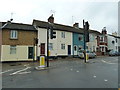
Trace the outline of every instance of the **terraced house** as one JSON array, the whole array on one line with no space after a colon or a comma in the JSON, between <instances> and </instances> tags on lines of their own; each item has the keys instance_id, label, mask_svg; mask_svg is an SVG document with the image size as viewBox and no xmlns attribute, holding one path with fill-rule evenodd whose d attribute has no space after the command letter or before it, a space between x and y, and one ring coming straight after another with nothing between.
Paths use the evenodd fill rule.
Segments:
<instances>
[{"instance_id":1,"label":"terraced house","mask_svg":"<svg viewBox=\"0 0 120 90\"><path fill-rule=\"evenodd\" d=\"M98 55L99 52L97 50L98 47L97 42L97 36L101 35L102 34L98 31L94 30L90 30L89 33L89 42L87 42L87 50L93 52L95 52L98 56L99 54Z\"/></svg>"},{"instance_id":2,"label":"terraced house","mask_svg":"<svg viewBox=\"0 0 120 90\"><path fill-rule=\"evenodd\" d=\"M36 54L35 43L35 38L37 38L37 30L31 25L19 23L13 23L9 21L3 25L0 26L2 26L0 32L0 39L1 37L0 41L1 47L0 53L1 51L0 56L0 60L3 61L26 61L35 59L37 57L32 57L37 55L34 54Z\"/></svg>"},{"instance_id":3,"label":"terraced house","mask_svg":"<svg viewBox=\"0 0 120 90\"><path fill-rule=\"evenodd\" d=\"M56 38L52 39L49 38L49 47L50 57L64 57L71 56L75 55L74 51L74 46L76 45L77 46L80 44L76 44L72 42L74 42L74 40L76 40L75 42L79 41L77 42L79 43L80 40L78 36L77 39L74 37L77 37L73 35L76 35L72 33L80 34L83 38L82 34L83 36L83 30L79 28L77 28L70 26L60 24L54 23L54 18L55 17L51 16L48 18L48 22L37 20L33 20L33 26L35 26L37 28L38 32L38 47L37 52L38 50L38 56L44 55L45 57L47 54L47 29L50 23L51 25L52 23L53 28L56 33ZM81 45L84 45L80 43L81 47L84 47ZM75 50L79 50L77 49L75 49ZM82 42L83 44L83 41Z\"/></svg>"}]
</instances>

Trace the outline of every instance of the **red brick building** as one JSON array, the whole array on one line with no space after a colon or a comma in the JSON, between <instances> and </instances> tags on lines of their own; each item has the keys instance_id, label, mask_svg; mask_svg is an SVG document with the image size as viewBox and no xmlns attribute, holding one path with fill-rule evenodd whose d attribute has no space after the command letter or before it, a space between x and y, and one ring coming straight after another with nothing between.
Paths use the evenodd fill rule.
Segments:
<instances>
[{"instance_id":1,"label":"red brick building","mask_svg":"<svg viewBox=\"0 0 120 90\"><path fill-rule=\"evenodd\" d=\"M107 37L107 33L106 28L105 26L102 30L102 33L98 36L97 37L97 54L100 55L106 55L108 50L108 46Z\"/></svg>"}]
</instances>

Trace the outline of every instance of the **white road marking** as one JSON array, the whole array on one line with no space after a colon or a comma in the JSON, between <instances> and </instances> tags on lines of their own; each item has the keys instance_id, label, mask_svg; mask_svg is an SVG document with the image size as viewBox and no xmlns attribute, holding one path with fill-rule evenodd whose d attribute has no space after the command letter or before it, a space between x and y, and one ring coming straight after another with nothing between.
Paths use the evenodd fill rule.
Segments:
<instances>
[{"instance_id":1,"label":"white road marking","mask_svg":"<svg viewBox=\"0 0 120 90\"><path fill-rule=\"evenodd\" d=\"M23 65L26 67L30 65L28 64Z\"/></svg>"},{"instance_id":2,"label":"white road marking","mask_svg":"<svg viewBox=\"0 0 120 90\"><path fill-rule=\"evenodd\" d=\"M17 74L24 74L31 73L31 71L27 72L22 72Z\"/></svg>"},{"instance_id":3,"label":"white road marking","mask_svg":"<svg viewBox=\"0 0 120 90\"><path fill-rule=\"evenodd\" d=\"M74 69L69 69L72 71Z\"/></svg>"},{"instance_id":4,"label":"white road marking","mask_svg":"<svg viewBox=\"0 0 120 90\"><path fill-rule=\"evenodd\" d=\"M14 75L18 73L26 70L32 67L27 67L27 68L20 70L10 74L10 75Z\"/></svg>"},{"instance_id":5,"label":"white road marking","mask_svg":"<svg viewBox=\"0 0 120 90\"><path fill-rule=\"evenodd\" d=\"M93 77L96 78L95 74Z\"/></svg>"},{"instance_id":6,"label":"white road marking","mask_svg":"<svg viewBox=\"0 0 120 90\"><path fill-rule=\"evenodd\" d=\"M78 72L80 71L75 71Z\"/></svg>"},{"instance_id":7,"label":"white road marking","mask_svg":"<svg viewBox=\"0 0 120 90\"><path fill-rule=\"evenodd\" d=\"M15 70L13 69L9 69L11 70L7 70L3 72L0 72L0 74L6 73L7 72Z\"/></svg>"},{"instance_id":8,"label":"white road marking","mask_svg":"<svg viewBox=\"0 0 120 90\"><path fill-rule=\"evenodd\" d=\"M116 63L111 63L104 60L100 60L103 62L109 64L118 64Z\"/></svg>"},{"instance_id":9,"label":"white road marking","mask_svg":"<svg viewBox=\"0 0 120 90\"><path fill-rule=\"evenodd\" d=\"M103 80L106 82L109 80L105 79Z\"/></svg>"}]
</instances>

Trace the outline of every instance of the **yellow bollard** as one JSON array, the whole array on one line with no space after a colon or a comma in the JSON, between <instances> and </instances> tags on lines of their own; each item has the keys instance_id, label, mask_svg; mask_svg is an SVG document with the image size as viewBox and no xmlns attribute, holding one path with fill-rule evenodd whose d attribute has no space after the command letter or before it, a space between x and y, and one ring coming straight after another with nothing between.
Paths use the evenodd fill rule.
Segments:
<instances>
[{"instance_id":1,"label":"yellow bollard","mask_svg":"<svg viewBox=\"0 0 120 90\"><path fill-rule=\"evenodd\" d=\"M40 67L45 67L45 58L46 57L42 56L40 58Z\"/></svg>"},{"instance_id":2,"label":"yellow bollard","mask_svg":"<svg viewBox=\"0 0 120 90\"><path fill-rule=\"evenodd\" d=\"M50 49L49 51L49 55L47 56L50 56Z\"/></svg>"},{"instance_id":3,"label":"yellow bollard","mask_svg":"<svg viewBox=\"0 0 120 90\"><path fill-rule=\"evenodd\" d=\"M89 60L89 56L86 52L86 62L90 61Z\"/></svg>"}]
</instances>

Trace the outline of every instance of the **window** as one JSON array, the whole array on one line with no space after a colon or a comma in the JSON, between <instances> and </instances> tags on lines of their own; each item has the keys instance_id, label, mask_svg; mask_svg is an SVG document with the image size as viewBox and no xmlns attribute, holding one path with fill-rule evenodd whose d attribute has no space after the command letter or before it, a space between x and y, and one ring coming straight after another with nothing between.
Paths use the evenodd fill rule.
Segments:
<instances>
[{"instance_id":1,"label":"window","mask_svg":"<svg viewBox=\"0 0 120 90\"><path fill-rule=\"evenodd\" d=\"M95 52L95 46L93 46L93 52Z\"/></svg>"},{"instance_id":2,"label":"window","mask_svg":"<svg viewBox=\"0 0 120 90\"><path fill-rule=\"evenodd\" d=\"M103 42L103 37L101 37L100 40L101 41Z\"/></svg>"},{"instance_id":3,"label":"window","mask_svg":"<svg viewBox=\"0 0 120 90\"><path fill-rule=\"evenodd\" d=\"M116 52L118 48L116 45Z\"/></svg>"},{"instance_id":4,"label":"window","mask_svg":"<svg viewBox=\"0 0 120 90\"><path fill-rule=\"evenodd\" d=\"M116 38L116 42L117 44L117 40Z\"/></svg>"},{"instance_id":5,"label":"window","mask_svg":"<svg viewBox=\"0 0 120 90\"><path fill-rule=\"evenodd\" d=\"M78 40L81 41L83 41L83 37L80 33L78 36Z\"/></svg>"},{"instance_id":6,"label":"window","mask_svg":"<svg viewBox=\"0 0 120 90\"><path fill-rule=\"evenodd\" d=\"M86 46L86 49L88 49L88 46Z\"/></svg>"},{"instance_id":7,"label":"window","mask_svg":"<svg viewBox=\"0 0 120 90\"><path fill-rule=\"evenodd\" d=\"M82 49L82 45L81 47L80 45L78 50L80 51Z\"/></svg>"},{"instance_id":8,"label":"window","mask_svg":"<svg viewBox=\"0 0 120 90\"><path fill-rule=\"evenodd\" d=\"M65 32L61 32L61 37L64 38L65 38Z\"/></svg>"},{"instance_id":9,"label":"window","mask_svg":"<svg viewBox=\"0 0 120 90\"><path fill-rule=\"evenodd\" d=\"M16 46L10 46L10 54L16 54Z\"/></svg>"},{"instance_id":10,"label":"window","mask_svg":"<svg viewBox=\"0 0 120 90\"><path fill-rule=\"evenodd\" d=\"M49 43L49 50L53 50L53 43Z\"/></svg>"},{"instance_id":11,"label":"window","mask_svg":"<svg viewBox=\"0 0 120 90\"><path fill-rule=\"evenodd\" d=\"M17 31L15 30L11 30L10 37L12 39L17 39Z\"/></svg>"},{"instance_id":12,"label":"window","mask_svg":"<svg viewBox=\"0 0 120 90\"><path fill-rule=\"evenodd\" d=\"M65 44L61 44L61 49L65 49Z\"/></svg>"},{"instance_id":13,"label":"window","mask_svg":"<svg viewBox=\"0 0 120 90\"><path fill-rule=\"evenodd\" d=\"M102 47L102 51L104 51L104 47Z\"/></svg>"},{"instance_id":14,"label":"window","mask_svg":"<svg viewBox=\"0 0 120 90\"><path fill-rule=\"evenodd\" d=\"M104 37L104 42L107 42L107 36Z\"/></svg>"}]
</instances>

